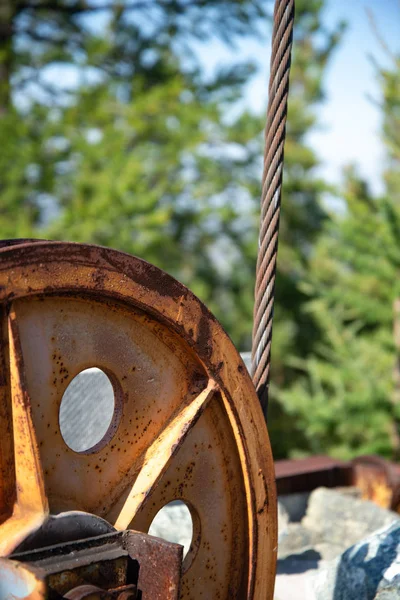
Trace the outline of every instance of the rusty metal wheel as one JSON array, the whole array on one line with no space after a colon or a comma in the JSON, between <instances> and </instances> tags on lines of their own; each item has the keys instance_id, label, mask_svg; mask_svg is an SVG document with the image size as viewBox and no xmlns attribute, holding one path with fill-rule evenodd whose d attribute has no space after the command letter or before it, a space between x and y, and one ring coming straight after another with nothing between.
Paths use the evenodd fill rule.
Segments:
<instances>
[{"instance_id":1,"label":"rusty metal wheel","mask_svg":"<svg viewBox=\"0 0 400 600\"><path fill-rule=\"evenodd\" d=\"M69 243L30 241L6 247L0 251L0 292L2 328L0 397L1 459L0 500L0 555L6 556L50 514L79 509L102 517L119 529L132 528L146 533L156 513L171 500L184 500L193 519L193 540L183 565L181 599L273 599L276 552L276 502L273 465L267 431L256 393L238 352L213 316L189 290L159 269L139 259L109 249ZM115 400L113 417L105 435L95 446L76 453L65 443L60 431L59 416L61 399L72 378L88 367L100 367L112 382Z\"/></svg>"}]
</instances>

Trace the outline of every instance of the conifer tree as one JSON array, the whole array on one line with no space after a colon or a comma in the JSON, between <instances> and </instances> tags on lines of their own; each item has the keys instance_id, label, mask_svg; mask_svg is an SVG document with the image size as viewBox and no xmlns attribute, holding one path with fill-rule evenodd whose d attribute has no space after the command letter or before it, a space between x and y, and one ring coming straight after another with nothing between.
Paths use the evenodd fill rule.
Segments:
<instances>
[{"instance_id":1,"label":"conifer tree","mask_svg":"<svg viewBox=\"0 0 400 600\"><path fill-rule=\"evenodd\" d=\"M257 33L264 36L267 60L271 26L268 13L274 5L263 0L176 0L136 2L82 0L9 0L8 9L0 14L0 27L9 34L1 49L3 93L0 135L6 145L0 161L0 236L4 237L37 237L97 243L133 253L165 269L192 289L215 313L241 350L250 349L259 215L259 202L265 114L253 114L243 103L246 86L254 73L255 65L235 62L207 75L197 50L200 44L231 44ZM273 383L270 426L277 456L284 455L297 427L286 416L273 390L287 387L298 374L287 361L289 354L308 355L319 334L313 318L300 311L306 297L299 287L324 219L320 196L327 186L313 174L319 162L305 138L316 122L316 107L323 99L323 74L342 30L341 24L330 32L322 27L323 0L297 0L294 53L292 66L278 268L276 312L273 347Z\"/></svg>"},{"instance_id":2,"label":"conifer tree","mask_svg":"<svg viewBox=\"0 0 400 600\"><path fill-rule=\"evenodd\" d=\"M307 434L307 440L292 451L327 452L343 457L366 453L378 453L391 457L399 455L400 380L399 363L400 338L399 333L400 284L399 279L400 257L400 186L399 169L400 147L400 60L394 59L392 69L381 70L379 75L382 87L384 120L382 133L387 152L387 168L385 174L385 193L375 197L353 167L347 169L345 187L343 194L344 208L340 211L332 211L324 232L318 243L310 265L311 269L304 288L312 299L306 309L318 321L323 338L307 360L293 359L293 363L306 374L303 378L299 378L291 389L282 392L282 400Z\"/></svg>"}]
</instances>

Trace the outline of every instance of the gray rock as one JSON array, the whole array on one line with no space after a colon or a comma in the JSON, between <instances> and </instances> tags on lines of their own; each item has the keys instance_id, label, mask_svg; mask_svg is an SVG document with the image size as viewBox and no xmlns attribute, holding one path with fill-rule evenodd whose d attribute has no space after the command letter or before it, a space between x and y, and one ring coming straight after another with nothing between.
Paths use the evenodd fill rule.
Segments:
<instances>
[{"instance_id":1,"label":"gray rock","mask_svg":"<svg viewBox=\"0 0 400 600\"><path fill-rule=\"evenodd\" d=\"M398 575L390 582L385 582L378 592L374 599L375 600L400 600L400 575Z\"/></svg>"},{"instance_id":2,"label":"gray rock","mask_svg":"<svg viewBox=\"0 0 400 600\"><path fill-rule=\"evenodd\" d=\"M287 511L282 503L278 500L278 539L280 540L287 532L287 530L289 522L289 516Z\"/></svg>"},{"instance_id":3,"label":"gray rock","mask_svg":"<svg viewBox=\"0 0 400 600\"><path fill-rule=\"evenodd\" d=\"M321 541L319 536L299 523L289 523L285 533L279 541L278 550L278 558L284 558L296 554L302 553L307 550L312 548L317 543Z\"/></svg>"},{"instance_id":4,"label":"gray rock","mask_svg":"<svg viewBox=\"0 0 400 600\"><path fill-rule=\"evenodd\" d=\"M316 534L321 540L334 545L346 548L356 543L378 529L389 525L400 518L397 514L379 507L371 502L365 501L343 494L333 489L319 488L311 494L306 515L302 521L302 525Z\"/></svg>"},{"instance_id":5,"label":"gray rock","mask_svg":"<svg viewBox=\"0 0 400 600\"><path fill-rule=\"evenodd\" d=\"M320 555L322 560L332 560L341 554L347 549L346 546L331 543L327 542L323 542L315 544L315 549Z\"/></svg>"},{"instance_id":6,"label":"gray rock","mask_svg":"<svg viewBox=\"0 0 400 600\"><path fill-rule=\"evenodd\" d=\"M300 522L305 515L309 499L310 492L300 492L302 493L284 494L279 496L279 501L285 508L288 513L290 522Z\"/></svg>"},{"instance_id":7,"label":"gray rock","mask_svg":"<svg viewBox=\"0 0 400 600\"><path fill-rule=\"evenodd\" d=\"M332 561L325 563L315 575L313 584L316 600L373 600L377 598L381 600L394 600L394 598L400 598L398 580L400 573L400 521L396 521L346 550L343 554ZM384 592L393 596L378 596Z\"/></svg>"},{"instance_id":8,"label":"gray rock","mask_svg":"<svg viewBox=\"0 0 400 600\"><path fill-rule=\"evenodd\" d=\"M312 580L315 570L297 571L290 570L290 572L278 573L275 582L275 591L274 600L316 600L312 589Z\"/></svg>"},{"instance_id":9,"label":"gray rock","mask_svg":"<svg viewBox=\"0 0 400 600\"><path fill-rule=\"evenodd\" d=\"M336 487L335 490L336 491L343 495L350 496L354 498L362 499L362 491L361 489L356 487L357 486L348 486L344 487Z\"/></svg>"},{"instance_id":10,"label":"gray rock","mask_svg":"<svg viewBox=\"0 0 400 600\"><path fill-rule=\"evenodd\" d=\"M309 505L306 514L301 523L288 523L284 529L280 531L278 553L278 558L283 559L293 556L293 560L299 554L311 549L318 553L321 560L331 560L343 553L347 548L381 526L391 522L398 517L395 513L383 510L371 503L359 500L359 492L353 488L338 490L319 488L310 495Z\"/></svg>"}]
</instances>

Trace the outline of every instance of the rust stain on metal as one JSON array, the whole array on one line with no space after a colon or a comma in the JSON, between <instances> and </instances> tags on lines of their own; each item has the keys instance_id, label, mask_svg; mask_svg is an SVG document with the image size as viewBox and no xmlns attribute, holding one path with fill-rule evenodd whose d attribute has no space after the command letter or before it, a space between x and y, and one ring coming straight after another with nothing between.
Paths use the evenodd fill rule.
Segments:
<instances>
[{"instance_id":1,"label":"rust stain on metal","mask_svg":"<svg viewBox=\"0 0 400 600\"><path fill-rule=\"evenodd\" d=\"M84 540L79 540L47 547L37 550L14 554L13 561L3 561L6 566L10 563L24 566L44 582L51 596L55 594L73 600L93 599L110 600L126 600L136 597L136 591L140 591L142 600L178 600L179 595L183 547L139 532L125 531L126 532L111 533Z\"/></svg>"},{"instance_id":2,"label":"rust stain on metal","mask_svg":"<svg viewBox=\"0 0 400 600\"><path fill-rule=\"evenodd\" d=\"M329 487L355 486L360 489L363 499L372 501L382 507L400 512L400 465L386 460L378 456L367 456L358 457L348 462L340 461L327 456L317 456L301 459L276 461L275 466L277 488L278 494L289 494L299 492L310 492L320 486Z\"/></svg>"},{"instance_id":3,"label":"rust stain on metal","mask_svg":"<svg viewBox=\"0 0 400 600\"><path fill-rule=\"evenodd\" d=\"M363 498L370 500L383 507L394 510L398 512L400 501L400 466L376 456L362 456L352 460L353 474L353 484L361 489Z\"/></svg>"},{"instance_id":4,"label":"rust stain on metal","mask_svg":"<svg viewBox=\"0 0 400 600\"><path fill-rule=\"evenodd\" d=\"M353 476L353 472L351 464L347 462L338 460L327 456L314 456L309 458L290 460L280 460L275 462L275 469L277 488L278 494L287 494L304 492L308 492L321 486L328 487L337 487L351 485Z\"/></svg>"},{"instance_id":5,"label":"rust stain on metal","mask_svg":"<svg viewBox=\"0 0 400 600\"><path fill-rule=\"evenodd\" d=\"M190 291L157 268L137 258L108 249L76 244L26 241L0 249L0 305L10 314L9 347L3 359L10 369L10 385L5 373L3 410L0 414L0 428L13 424L12 445L7 454L14 458L15 476L4 462L0 498L4 515L0 530L0 548L7 555L33 527L38 527L47 514L68 510L81 510L103 517L117 527L147 532L154 517L163 506L173 500L184 500L193 518L193 540L184 562L179 597L185 599L201 597L270 600L273 596L276 555L276 499L273 464L266 427L254 388L235 348L216 320ZM111 378L117 403L111 429L97 445L84 452L73 452L60 435L59 410L63 393L74 377L87 367L99 367ZM164 552L144 553L138 582L149 586L164 559ZM30 521L22 529L17 513ZM167 563L160 572L167 579L170 573ZM137 545L135 552L142 552L149 539L144 535L142 551Z\"/></svg>"},{"instance_id":6,"label":"rust stain on metal","mask_svg":"<svg viewBox=\"0 0 400 600\"><path fill-rule=\"evenodd\" d=\"M143 591L143 600L148 597L151 600L163 600L166 598L176 599L180 597L180 581L182 566L182 556L183 548L152 536L141 534L137 532L123 532L124 546L128 551L139 563L140 567L139 572L138 589Z\"/></svg>"},{"instance_id":7,"label":"rust stain on metal","mask_svg":"<svg viewBox=\"0 0 400 600\"><path fill-rule=\"evenodd\" d=\"M11 309L8 318L10 389L11 420L13 425L14 459L15 487L15 501L11 516L1 525L0 540L0 555L7 554L30 533L36 529L42 524L48 513L48 504L44 489L43 477L32 417L30 398L27 390L19 331L14 312ZM1 512L7 511L5 506ZM7 485L13 484L9 480Z\"/></svg>"}]
</instances>

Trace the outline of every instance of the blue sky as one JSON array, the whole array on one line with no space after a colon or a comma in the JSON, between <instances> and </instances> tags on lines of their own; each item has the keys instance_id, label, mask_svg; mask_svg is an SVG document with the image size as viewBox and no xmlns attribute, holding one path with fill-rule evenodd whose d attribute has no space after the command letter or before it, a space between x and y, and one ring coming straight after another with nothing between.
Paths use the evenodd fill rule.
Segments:
<instances>
[{"instance_id":1,"label":"blue sky","mask_svg":"<svg viewBox=\"0 0 400 600\"><path fill-rule=\"evenodd\" d=\"M328 100L319 112L323 126L322 130L311 135L309 140L324 160L323 172L332 181L338 181L343 164L354 162L358 164L362 173L370 182L374 190L380 191L384 151L380 135L381 114L376 102L380 102L380 91L374 68L369 57L372 56L381 65L390 67L391 59L379 41L367 16L367 7L372 11L377 28L389 50L393 53L400 53L400 0L332 0L328 3L324 18L328 25L338 19L345 19L349 24L342 43L338 49L327 72L325 88Z\"/></svg>"},{"instance_id":2,"label":"blue sky","mask_svg":"<svg viewBox=\"0 0 400 600\"><path fill-rule=\"evenodd\" d=\"M400 53L400 0L327 0L323 16L324 24L329 28L341 20L345 20L348 26L343 39L327 69L325 81L326 103L319 109L320 129L310 134L309 140L323 162L321 173L331 182L339 182L343 166L351 162L357 164L362 175L366 177L375 192L382 190L381 176L384 152L379 132L381 115L376 103L380 100L379 86L370 56L383 66L390 66L390 59L380 43L368 18L367 9L372 11L377 28L389 49L394 53ZM266 34L265 40L259 42L244 40L234 54L236 59L256 59L260 61L260 72L249 87L245 101L255 110L264 110L267 103L267 86L270 52L270 34ZM207 68L211 71L216 66L232 59L232 51L213 44L202 47L200 53Z\"/></svg>"}]
</instances>

